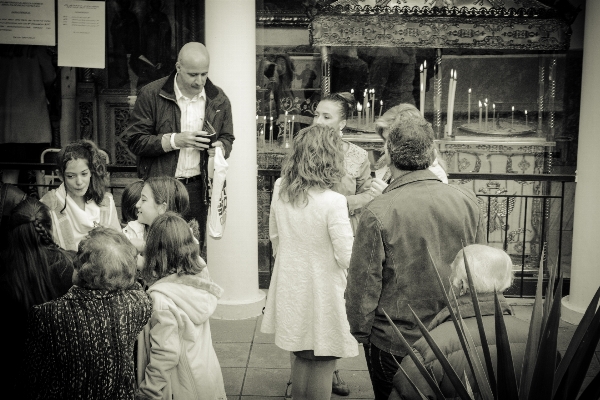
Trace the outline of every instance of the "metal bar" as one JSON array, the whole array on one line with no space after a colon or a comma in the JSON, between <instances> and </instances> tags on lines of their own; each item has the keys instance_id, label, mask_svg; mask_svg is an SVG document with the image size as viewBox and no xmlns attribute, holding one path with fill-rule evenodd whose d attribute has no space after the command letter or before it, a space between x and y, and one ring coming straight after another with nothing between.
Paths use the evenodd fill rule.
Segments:
<instances>
[{"instance_id":1,"label":"metal bar","mask_svg":"<svg viewBox=\"0 0 600 400\"><path fill-rule=\"evenodd\" d=\"M564 203L565 184L566 183L562 182L561 187L561 206L560 211L559 234L558 256L557 267L557 272L556 276L559 277L560 275L561 268L562 246L562 237L563 225Z\"/></svg>"},{"instance_id":2,"label":"metal bar","mask_svg":"<svg viewBox=\"0 0 600 400\"><path fill-rule=\"evenodd\" d=\"M524 277L525 255L526 238L527 224L527 211L528 205L527 198L525 198L524 219L523 237L522 256L521 280L520 295L520 297L523 297L524 283Z\"/></svg>"},{"instance_id":3,"label":"metal bar","mask_svg":"<svg viewBox=\"0 0 600 400\"><path fill-rule=\"evenodd\" d=\"M491 200L488 196L487 203L488 203L487 212L487 232L486 239L489 244L490 226L490 216L491 204Z\"/></svg>"}]
</instances>

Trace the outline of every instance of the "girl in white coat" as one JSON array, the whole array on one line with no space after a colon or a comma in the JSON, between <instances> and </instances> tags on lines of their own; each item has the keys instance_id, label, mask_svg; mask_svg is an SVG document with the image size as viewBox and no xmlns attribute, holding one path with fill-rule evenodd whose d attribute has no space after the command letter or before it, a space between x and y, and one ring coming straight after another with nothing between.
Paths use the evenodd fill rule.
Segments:
<instances>
[{"instance_id":1,"label":"girl in white coat","mask_svg":"<svg viewBox=\"0 0 600 400\"><path fill-rule=\"evenodd\" d=\"M342 140L338 131L323 125L314 125L299 132L294 140L293 151L284 163L281 178L276 181L272 199L269 227L270 237L275 255L275 264L261 329L264 333L275 333L275 344L282 349L293 352L295 359L292 374L292 395L295 400L321 400L331 398L332 378L336 359L358 356L358 344L351 334L345 310L344 291L353 241L353 235L348 213L348 203L344 195L335 192L331 189L345 174L343 153L339 151Z\"/></svg>"},{"instance_id":2,"label":"girl in white coat","mask_svg":"<svg viewBox=\"0 0 600 400\"><path fill-rule=\"evenodd\" d=\"M137 399L219 400L226 399L221 369L212 342L209 320L217 305L217 301L223 290L211 280L203 260L199 257L197 245L187 223L174 212L166 212L155 219L147 233L145 266L143 273L148 282L154 282L148 290L153 303L153 310L145 343L147 354L145 361L147 365L138 365L138 371L143 373Z\"/></svg>"}]
</instances>

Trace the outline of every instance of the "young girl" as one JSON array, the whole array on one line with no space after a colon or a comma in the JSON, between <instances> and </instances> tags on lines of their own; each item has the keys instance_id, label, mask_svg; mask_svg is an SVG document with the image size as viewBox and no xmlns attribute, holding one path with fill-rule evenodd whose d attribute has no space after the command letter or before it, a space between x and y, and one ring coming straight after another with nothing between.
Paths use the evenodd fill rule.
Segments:
<instances>
[{"instance_id":1,"label":"young girl","mask_svg":"<svg viewBox=\"0 0 600 400\"><path fill-rule=\"evenodd\" d=\"M123 232L128 238L143 237L145 226L137 221L137 203L139 202L144 184L143 180L137 180L128 185L124 190L121 197L121 224L124 225Z\"/></svg>"},{"instance_id":2,"label":"young girl","mask_svg":"<svg viewBox=\"0 0 600 400\"><path fill-rule=\"evenodd\" d=\"M147 282L154 282L147 291L153 301L153 310L147 337L143 338L147 355L146 359L138 357L138 371L143 371L137 399L226 399L221 369L212 342L209 319L215 310L218 298L222 295L222 289L211 280L205 268L206 265L199 256L199 250L188 225L181 217L172 212L166 212L156 218L148 231L144 272Z\"/></svg>"},{"instance_id":3,"label":"young girl","mask_svg":"<svg viewBox=\"0 0 600 400\"><path fill-rule=\"evenodd\" d=\"M59 248L52 239L52 221L48 207L36 199L27 197L13 209L7 234L7 247L1 263L3 267L0 283L0 300L4 306L3 318L10 322L11 328L4 330L6 342L11 344L5 347L4 359L11 367L4 371L6 381L9 385L9 391L22 389L16 386L21 374L24 344L27 328L27 318L32 307L52 300L66 293L72 285L73 265L74 255Z\"/></svg>"},{"instance_id":4,"label":"young girl","mask_svg":"<svg viewBox=\"0 0 600 400\"><path fill-rule=\"evenodd\" d=\"M145 245L145 238L149 228L157 217L168 211L173 211L183 216L189 209L189 198L187 190L183 184L178 180L172 177L160 176L162 177L152 177L145 181L135 204L137 219L134 225L136 229L129 229L129 226L123 229L123 233L127 236L140 252L143 252Z\"/></svg>"},{"instance_id":5,"label":"young girl","mask_svg":"<svg viewBox=\"0 0 600 400\"><path fill-rule=\"evenodd\" d=\"M343 153L339 151L342 141L339 132L323 125L315 125L300 131L294 141L293 153L284 161L281 178L275 182L269 223L271 239L275 256L275 263L261 329L264 333L275 333L275 344L282 349L293 352L295 357L292 373L292 392L294 400L311 399L330 399L336 358L358 356L358 344L351 334L345 311L344 293L353 240L353 235L348 214L348 203L345 196L332 190L345 174Z\"/></svg>"},{"instance_id":6,"label":"young girl","mask_svg":"<svg viewBox=\"0 0 600 400\"><path fill-rule=\"evenodd\" d=\"M105 160L101 155L97 146L91 141L85 139L69 144L60 151L57 156L58 172L63 183L56 189L50 191L40 200L51 209L53 224L53 238L63 249L76 251L79 243L92 229L98 225L111 228L120 233L121 229L116 208L112 195L106 191L107 187L107 172Z\"/></svg>"}]
</instances>

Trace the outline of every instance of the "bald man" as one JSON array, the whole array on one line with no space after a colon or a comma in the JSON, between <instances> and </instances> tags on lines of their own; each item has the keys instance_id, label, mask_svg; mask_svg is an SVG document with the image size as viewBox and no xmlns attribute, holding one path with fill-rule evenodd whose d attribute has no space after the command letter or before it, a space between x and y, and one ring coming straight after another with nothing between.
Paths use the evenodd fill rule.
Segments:
<instances>
[{"instance_id":1,"label":"bald man","mask_svg":"<svg viewBox=\"0 0 600 400\"><path fill-rule=\"evenodd\" d=\"M175 71L169 76L150 83L141 89L126 128L126 138L130 151L137 156L138 175L142 180L154 176L169 176L177 178L185 185L190 197L190 211L186 218L196 218L200 227L200 247L204 246L209 197L208 192L208 177L207 164L209 156L214 155L215 147L221 147L226 157L229 157L234 139L231 105L225 93L208 79L210 60L209 54L203 43L191 42L184 45L179 53Z\"/></svg>"}]
</instances>

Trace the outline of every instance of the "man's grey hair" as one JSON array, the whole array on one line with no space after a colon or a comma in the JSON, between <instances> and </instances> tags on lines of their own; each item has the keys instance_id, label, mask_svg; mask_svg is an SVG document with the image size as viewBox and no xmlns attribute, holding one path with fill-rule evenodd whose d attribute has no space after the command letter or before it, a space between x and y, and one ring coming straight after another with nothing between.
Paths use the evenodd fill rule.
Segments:
<instances>
[{"instance_id":1,"label":"man's grey hair","mask_svg":"<svg viewBox=\"0 0 600 400\"><path fill-rule=\"evenodd\" d=\"M137 250L123 233L108 228L98 227L89 232L88 236L80 242L77 257L77 281L73 283L88 289L116 290L129 288L135 282Z\"/></svg>"},{"instance_id":2,"label":"man's grey hair","mask_svg":"<svg viewBox=\"0 0 600 400\"><path fill-rule=\"evenodd\" d=\"M397 169L407 171L423 170L428 168L433 159L433 145L434 135L432 127L424 118L407 113L398 117L391 125L386 145L390 160Z\"/></svg>"},{"instance_id":3,"label":"man's grey hair","mask_svg":"<svg viewBox=\"0 0 600 400\"><path fill-rule=\"evenodd\" d=\"M500 249L484 245L475 244L464 247L464 249L473 279L473 286L477 293L485 293L502 292L511 286L513 280L512 261L507 253ZM469 285L464 263L463 251L461 248L451 265L451 272L450 281L455 290L464 293L469 289Z\"/></svg>"}]
</instances>

